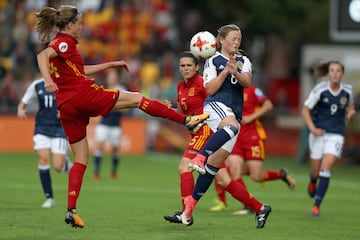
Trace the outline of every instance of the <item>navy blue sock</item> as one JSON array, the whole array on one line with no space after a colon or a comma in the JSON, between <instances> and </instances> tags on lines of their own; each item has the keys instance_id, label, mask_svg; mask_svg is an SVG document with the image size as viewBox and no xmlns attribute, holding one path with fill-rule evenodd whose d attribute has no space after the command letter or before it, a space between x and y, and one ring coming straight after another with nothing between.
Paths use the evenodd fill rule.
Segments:
<instances>
[{"instance_id":1,"label":"navy blue sock","mask_svg":"<svg viewBox=\"0 0 360 240\"><path fill-rule=\"evenodd\" d=\"M328 170L320 170L319 182L317 188L315 196L315 203L314 205L319 207L323 200L323 198L324 198L328 188L330 180L330 171Z\"/></svg>"},{"instance_id":2,"label":"navy blue sock","mask_svg":"<svg viewBox=\"0 0 360 240\"><path fill-rule=\"evenodd\" d=\"M205 169L206 169L206 173L202 175L200 174L197 179L192 195L192 196L195 200L199 200L205 193L208 189L213 181L214 178L219 169L208 164L206 164Z\"/></svg>"},{"instance_id":3,"label":"navy blue sock","mask_svg":"<svg viewBox=\"0 0 360 240\"><path fill-rule=\"evenodd\" d=\"M40 165L38 166L40 179L45 197L48 198L53 198L53 193L51 181L50 171L50 167L49 165L45 165L45 166Z\"/></svg>"},{"instance_id":4,"label":"navy blue sock","mask_svg":"<svg viewBox=\"0 0 360 240\"><path fill-rule=\"evenodd\" d=\"M112 173L116 173L117 172L117 168L120 160L120 156L117 154L113 154L112 157Z\"/></svg>"},{"instance_id":5,"label":"navy blue sock","mask_svg":"<svg viewBox=\"0 0 360 240\"><path fill-rule=\"evenodd\" d=\"M224 144L233 137L237 134L237 130L235 127L231 126L226 126L213 134L207 141L203 148L201 149L200 154L206 156L206 158L217 150Z\"/></svg>"},{"instance_id":6,"label":"navy blue sock","mask_svg":"<svg viewBox=\"0 0 360 240\"><path fill-rule=\"evenodd\" d=\"M102 152L97 150L96 152L95 150L94 157L94 172L95 174L99 174L100 172L100 166L102 158Z\"/></svg>"}]
</instances>

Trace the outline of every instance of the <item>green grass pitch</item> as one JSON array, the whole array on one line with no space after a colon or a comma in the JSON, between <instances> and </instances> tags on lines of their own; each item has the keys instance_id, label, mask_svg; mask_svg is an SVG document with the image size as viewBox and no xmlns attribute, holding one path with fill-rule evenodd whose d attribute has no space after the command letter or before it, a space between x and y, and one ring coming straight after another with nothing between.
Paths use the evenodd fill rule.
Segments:
<instances>
[{"instance_id":1,"label":"green grass pitch","mask_svg":"<svg viewBox=\"0 0 360 240\"><path fill-rule=\"evenodd\" d=\"M256 224L254 216L235 216L231 213L242 206L227 194L229 210L221 212L212 212L208 209L213 206L215 197L213 185L199 203L194 213L194 225L190 227L178 224L171 224L163 220L163 215L171 214L180 209L179 190L179 178L177 172L177 167L181 154L177 153L167 154L151 153L144 155L130 155L122 156L118 180L111 180L109 176L110 171L109 156L105 157L102 168L102 178L96 181L92 179L92 163L91 159L84 179L82 191L78 203L78 210L86 225L84 229L73 229L64 223L66 207L67 174L51 171L56 205L54 209L44 209L40 207L44 200L38 174L36 157L34 153L0 153L0 240L21 240L25 239L48 240L61 240L84 239L88 240L145 239L157 240L214 239L279 240L356 239L360 239L360 166L336 165L333 170L329 190L321 208L321 216L317 218L309 215L313 201L307 196L306 187L308 179L309 164L299 165L292 158L276 157L268 157L264 164L267 169L278 169L285 166L295 175L297 182L297 191L290 191L282 181L269 182L265 184L255 183L245 176L245 180L251 193L260 200L271 205L273 210L264 229L259 230L255 228Z\"/></svg>"}]
</instances>

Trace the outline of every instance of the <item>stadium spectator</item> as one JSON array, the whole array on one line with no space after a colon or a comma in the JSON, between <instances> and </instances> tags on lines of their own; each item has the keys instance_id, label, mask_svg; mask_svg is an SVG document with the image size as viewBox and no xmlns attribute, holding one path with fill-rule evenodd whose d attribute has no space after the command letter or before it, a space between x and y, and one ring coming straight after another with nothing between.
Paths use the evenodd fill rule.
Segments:
<instances>
[{"instance_id":1,"label":"stadium spectator","mask_svg":"<svg viewBox=\"0 0 360 240\"><path fill-rule=\"evenodd\" d=\"M326 195L329 185L332 167L341 156L343 148L346 122L354 117L356 113L354 103L354 98L351 85L342 82L343 77L345 70L343 64L337 61L329 61L317 65L314 72L317 77L327 76L327 79L317 84L311 91L304 103L302 114L306 124L309 129L310 133L308 140L310 151L311 166L310 179L308 186L308 193L310 197L315 199L311 212L311 216L320 216L320 206Z\"/></svg>"},{"instance_id":2,"label":"stadium spectator","mask_svg":"<svg viewBox=\"0 0 360 240\"><path fill-rule=\"evenodd\" d=\"M76 210L77 201L82 184L82 180L88 163L89 148L86 135L86 127L89 122L90 117L100 116L106 116L112 111L118 111L129 108L137 108L152 116L165 118L183 124L192 129L208 118L208 114L192 116L186 116L175 111L159 101L147 98L137 92L133 92L105 89L95 84L93 80L86 76L113 68L118 68L128 71L128 67L126 61L113 61L92 65L84 65L80 54L76 47L81 32L83 28L82 15L74 5L62 5L57 9L50 7L45 7L36 14L36 22L35 27L42 42L50 41L50 35L56 26L57 31L55 36L46 48L37 55L39 68L45 80L45 87L48 92L56 92L56 98L62 125L70 143L71 148L74 154L74 164L69 174L68 193L68 211L66 215L65 222L73 227L84 227L85 225Z\"/></svg>"}]
</instances>

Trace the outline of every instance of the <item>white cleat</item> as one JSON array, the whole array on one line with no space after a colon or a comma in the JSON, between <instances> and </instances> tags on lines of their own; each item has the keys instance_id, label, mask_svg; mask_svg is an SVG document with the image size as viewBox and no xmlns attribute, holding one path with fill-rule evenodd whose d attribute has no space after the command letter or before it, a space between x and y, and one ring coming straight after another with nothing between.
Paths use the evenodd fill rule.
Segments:
<instances>
[{"instance_id":1,"label":"white cleat","mask_svg":"<svg viewBox=\"0 0 360 240\"><path fill-rule=\"evenodd\" d=\"M197 164L191 164L190 162L189 166L192 170L197 172L202 175L204 175L206 172L205 168L202 167Z\"/></svg>"},{"instance_id":2,"label":"white cleat","mask_svg":"<svg viewBox=\"0 0 360 240\"><path fill-rule=\"evenodd\" d=\"M41 207L44 208L51 208L55 207L55 201L51 198L47 198L49 199L46 199L44 203L43 203Z\"/></svg>"}]
</instances>

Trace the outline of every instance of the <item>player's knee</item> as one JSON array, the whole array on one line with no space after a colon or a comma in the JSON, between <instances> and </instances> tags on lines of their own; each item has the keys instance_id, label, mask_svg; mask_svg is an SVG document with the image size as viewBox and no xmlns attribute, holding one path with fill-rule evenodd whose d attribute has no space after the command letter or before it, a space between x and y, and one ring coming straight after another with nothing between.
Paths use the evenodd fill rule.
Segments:
<instances>
[{"instance_id":1,"label":"player's knee","mask_svg":"<svg viewBox=\"0 0 360 240\"><path fill-rule=\"evenodd\" d=\"M260 175L250 175L251 179L256 182L262 182L263 181L263 177Z\"/></svg>"},{"instance_id":2,"label":"player's knee","mask_svg":"<svg viewBox=\"0 0 360 240\"><path fill-rule=\"evenodd\" d=\"M231 138L232 138L237 135L239 129L236 127L232 125L226 125L223 129L225 130L230 137Z\"/></svg>"}]
</instances>

